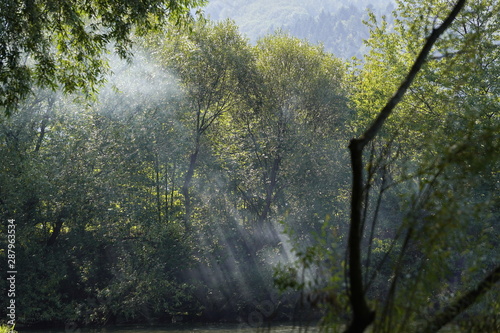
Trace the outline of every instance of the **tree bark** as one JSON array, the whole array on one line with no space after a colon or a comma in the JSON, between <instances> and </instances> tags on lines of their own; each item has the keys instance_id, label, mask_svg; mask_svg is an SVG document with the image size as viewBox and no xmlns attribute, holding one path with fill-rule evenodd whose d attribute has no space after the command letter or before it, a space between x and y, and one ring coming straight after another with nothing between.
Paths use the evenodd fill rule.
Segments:
<instances>
[{"instance_id":1,"label":"tree bark","mask_svg":"<svg viewBox=\"0 0 500 333\"><path fill-rule=\"evenodd\" d=\"M359 140L353 138L349 146L351 153L352 181L351 206L351 218L350 229L348 239L349 267L349 276L348 274L349 283L350 301L353 314L353 318L351 324L345 332L362 332L373 322L375 313L370 310L365 299L362 273L361 252L361 243L363 232L361 226L362 222L363 202L364 193L363 166L362 154L363 150Z\"/></svg>"}]
</instances>

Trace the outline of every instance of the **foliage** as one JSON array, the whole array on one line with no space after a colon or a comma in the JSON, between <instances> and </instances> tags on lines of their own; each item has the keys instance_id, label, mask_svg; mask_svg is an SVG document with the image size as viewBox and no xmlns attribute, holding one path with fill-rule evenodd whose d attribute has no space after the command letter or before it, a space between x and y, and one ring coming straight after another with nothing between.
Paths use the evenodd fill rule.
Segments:
<instances>
[{"instance_id":1,"label":"foliage","mask_svg":"<svg viewBox=\"0 0 500 333\"><path fill-rule=\"evenodd\" d=\"M6 115L12 114L13 108L29 94L33 86L37 86L54 89L60 86L64 92L82 91L95 94L95 88L104 80L107 69L105 55L111 43L118 55L124 58L130 57L131 33L141 34L146 31L159 28L168 20L185 23L190 15L190 9L203 4L203 1L194 0L162 1L155 0L118 2L114 1L59 1L27 2L15 0L1 2L0 9L2 31L0 38L0 78L1 88L0 107L4 108Z\"/></svg>"},{"instance_id":2,"label":"foliage","mask_svg":"<svg viewBox=\"0 0 500 333\"><path fill-rule=\"evenodd\" d=\"M474 270L478 262L467 258L466 252L471 251L491 259L488 263L480 263L488 272L498 264L498 256L485 248L494 248L494 234L485 235L484 230L492 230L495 218L492 214L498 204L494 194L497 178L492 169L498 169L498 148L493 137L498 131L498 116L494 110L498 109L497 96L488 93L497 89L483 70L497 72L497 60L495 41L498 21L489 16L490 11L498 12L498 4L475 2L464 9L443 39L438 40L435 51L384 128L380 146L372 149L367 172L369 186L376 186L380 196L390 195L393 186L404 202L404 221L397 227L400 238L395 238L388 254L397 258L392 267L391 287L381 309L382 315L375 326L376 330L407 331L412 320L420 320L429 314L428 303L433 303L440 307L452 299L437 299L443 290L455 294L473 287L464 281L469 270ZM443 20L448 3L435 2L432 6L417 7L414 2L401 2L393 31L389 31L385 20L379 25L372 15L372 37L367 41L373 50L366 57L367 62L359 74L359 82L353 99L359 111L359 122L366 124L374 118L374 111L380 109L407 71L415 55L437 20ZM374 201L375 207L373 223L375 232L383 226L376 225L379 204ZM478 44L487 51L478 54L474 51ZM470 232L477 227L484 232ZM474 18L485 18L480 24ZM388 76L395 79L386 84ZM382 184L377 184L376 178L382 179ZM366 255L370 259L370 246ZM370 245L374 234L370 233ZM482 279L476 276L475 281Z\"/></svg>"},{"instance_id":3,"label":"foliage","mask_svg":"<svg viewBox=\"0 0 500 333\"><path fill-rule=\"evenodd\" d=\"M285 259L289 252L277 221L284 218L297 221L294 227L304 240L310 228L319 228L310 223L309 218L319 219L317 209L328 211L330 202L337 192L326 183L320 184L320 177L329 177L328 165L335 162L323 152L341 137L341 123L349 116L343 114L342 64L319 48L284 35L271 36L253 48L229 21L219 24L201 20L188 29L168 29L139 39L133 64L113 59L114 75L102 90L96 103L82 102L64 94L41 89L20 104L19 111L1 122L2 168L1 208L3 217L15 218L18 225L19 267L31 267L19 273L20 322L27 324L76 322L82 324L169 321L172 316L184 315L191 320L233 320L248 317L253 305L266 301L275 304L265 318L278 315L278 296L272 285L272 265ZM271 166L264 160L282 158L275 178L280 187L269 188ZM317 204L304 213L300 208L303 197L317 198ZM304 69L294 72L289 68L275 68L286 58ZM303 169L311 188L304 188ZM312 188L320 188L321 193L311 197ZM246 172L253 172L256 177L244 178ZM289 108L286 120L283 109Z\"/></svg>"},{"instance_id":4,"label":"foliage","mask_svg":"<svg viewBox=\"0 0 500 333\"><path fill-rule=\"evenodd\" d=\"M488 281L498 270L498 261L495 223L498 219L497 185L498 153L498 108L497 87L489 78L489 73L496 73L498 64L498 21L495 15L499 9L497 3L476 1L465 8L442 39L437 41L435 50L424 64L405 96L384 126L376 142L372 143L365 154L366 167L363 171L366 180L362 187L364 208L361 212L361 227L365 236L360 241L362 253L363 294L377 314L373 330L378 331L409 331L421 329L422 321L432 326L441 310L454 316L465 308L455 306L472 294L482 296L469 311L455 320L471 329L495 329L497 300L497 293ZM370 20L371 36L367 43L371 50L360 67L354 67L350 100L357 112L351 128L359 132L370 126L409 70L421 46L428 36L449 11L448 2L419 3L408 1L400 3L393 29L384 18L380 23L373 14ZM302 271L312 271L308 251L299 251L298 265L278 273L277 278L282 287L294 287L310 295L321 294L326 307L337 303L329 299L322 283L305 284ZM343 313L330 309L324 318L335 327ZM354 327L361 321L355 317L351 329L358 332L364 329ZM332 282L328 285L340 292L341 286ZM318 266L328 268L316 254ZM338 269L332 268L331 277L338 276ZM481 326L481 322L494 324Z\"/></svg>"},{"instance_id":5,"label":"foliage","mask_svg":"<svg viewBox=\"0 0 500 333\"><path fill-rule=\"evenodd\" d=\"M82 110L75 114L70 101L48 94L48 99L56 101L46 104L43 98L33 103L32 108L22 109L3 124L3 155L8 162L2 174L10 173L12 177L3 179L2 196L2 215L15 217L18 228L17 258L19 267L30 267L19 271L19 305L20 321L25 323L77 321L102 323L117 318L123 320L135 318L147 308L153 310L145 315L154 317L159 310L176 307L169 302L179 297L188 299L190 290L174 279L170 280L181 265L189 265L189 251L175 222L164 227L157 218L156 197L150 192L155 186L148 173L155 162L147 147L143 147L144 133L138 130L123 132L126 119L120 119L104 111ZM28 136L22 139L18 133ZM158 283L163 278L165 283Z\"/></svg>"},{"instance_id":6,"label":"foliage","mask_svg":"<svg viewBox=\"0 0 500 333\"><path fill-rule=\"evenodd\" d=\"M449 10L446 0L422 4L411 1L401 2L393 26L371 15L366 62L348 66L315 44L281 33L270 34L252 46L231 21L216 23L201 18L187 29L148 17L122 31L127 37L137 23L149 28L165 26L148 35L137 30L134 50L126 40L116 45L124 56L132 49L135 57L129 61L110 58L114 74L93 101L46 89L37 89L18 104L18 112L0 121L0 215L16 221L19 323L34 325L42 323L61 324L168 323L182 315L186 321L238 321L251 325L256 314L264 321L289 319L297 313L311 314L328 328L337 329L351 319L347 278L351 268L344 249L349 245L349 157L345 146L349 138L364 131L403 79L426 37ZM498 2L471 2L437 45L375 141L366 146L364 175L361 252L363 296L377 313L374 331L412 331L431 323L436 314L463 299L498 265L498 155ZM492 289L456 319L455 324L472 330L493 329L498 321L498 292ZM297 311L299 304L306 305L310 311ZM60 35L60 43L73 43Z\"/></svg>"},{"instance_id":7,"label":"foliage","mask_svg":"<svg viewBox=\"0 0 500 333\"><path fill-rule=\"evenodd\" d=\"M11 332L15 333L16 332L13 327L6 325L0 325L0 333L7 333Z\"/></svg>"}]
</instances>

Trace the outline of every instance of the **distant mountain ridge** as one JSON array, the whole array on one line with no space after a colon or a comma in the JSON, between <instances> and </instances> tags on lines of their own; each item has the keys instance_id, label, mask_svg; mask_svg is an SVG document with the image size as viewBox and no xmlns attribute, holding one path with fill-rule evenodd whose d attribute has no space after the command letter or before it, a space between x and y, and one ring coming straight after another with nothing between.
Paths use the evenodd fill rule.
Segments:
<instances>
[{"instance_id":1,"label":"distant mountain ridge","mask_svg":"<svg viewBox=\"0 0 500 333\"><path fill-rule=\"evenodd\" d=\"M211 19L216 21L229 18L235 21L241 32L253 42L264 36L277 30L281 30L289 33L294 36L307 39L313 43L322 43L326 50L342 58L361 57L364 52L362 40L369 36L368 28L361 22L367 18L367 8L378 14L390 14L394 8L393 0L377 0L373 1L361 0L353 0L348 2L336 0L329 0L325 1L315 0L211 0L205 8L205 12Z\"/></svg>"}]
</instances>

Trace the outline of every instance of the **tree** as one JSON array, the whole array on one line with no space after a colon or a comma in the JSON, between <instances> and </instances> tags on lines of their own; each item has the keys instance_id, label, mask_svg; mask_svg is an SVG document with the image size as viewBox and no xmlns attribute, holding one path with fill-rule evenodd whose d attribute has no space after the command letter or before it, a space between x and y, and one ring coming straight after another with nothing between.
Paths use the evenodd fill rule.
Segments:
<instances>
[{"instance_id":1,"label":"tree","mask_svg":"<svg viewBox=\"0 0 500 333\"><path fill-rule=\"evenodd\" d=\"M38 2L32 1L8 0L0 4L0 23L1 27L0 40L0 106L8 116L13 112L17 104L31 92L33 86L52 88L61 87L64 92L74 92L79 90L89 93L95 92L95 88L102 82L107 71L105 55L111 43L121 58L130 57L131 35L158 28L170 20L179 23L186 22L190 15L190 9L203 4L203 0L162 1L158 0L140 1L49 1Z\"/></svg>"},{"instance_id":2,"label":"tree","mask_svg":"<svg viewBox=\"0 0 500 333\"><path fill-rule=\"evenodd\" d=\"M172 213L169 223L165 223L166 212L158 218L156 170L155 150L173 134L162 129L175 99L163 88L161 98L143 98L139 92L124 89L123 95L108 99L101 95L99 103L82 105L74 102L70 96L42 91L20 104L19 110L0 124L0 144L3 161L1 170L0 215L16 219L18 235L18 266L30 268L20 272L19 293L17 297L19 304L20 322L31 323L50 322L55 325L72 320L83 323L99 323L130 320L153 320L182 311L190 311L196 308L190 297L191 284L178 284L178 270L190 265L190 243L182 240L183 232L181 221ZM181 210L175 202L169 208ZM171 151L164 159L176 157ZM169 85L166 79L163 85L159 89ZM165 100L173 102L171 107Z\"/></svg>"},{"instance_id":3,"label":"tree","mask_svg":"<svg viewBox=\"0 0 500 333\"><path fill-rule=\"evenodd\" d=\"M241 101L241 94L245 89L245 85L249 84L251 75L249 63L252 59L250 51L246 42L238 32L236 27L228 21L215 24L200 19L192 32L187 34L183 32L154 37L154 41L149 44L158 50L160 58L164 65L179 77L179 82L185 94L183 109L182 120L192 133L191 141L192 147L187 168L181 190L184 197L184 205L185 209L184 222L187 231L191 231L191 217L193 209L191 190L192 182L204 142L204 138L213 126L220 121L224 121L225 114L234 110Z\"/></svg>"},{"instance_id":4,"label":"tree","mask_svg":"<svg viewBox=\"0 0 500 333\"><path fill-rule=\"evenodd\" d=\"M477 175L485 175L483 168L490 179L496 177L488 169L497 164L495 143L492 147L487 140L498 127L494 114L487 112L496 104L494 96L488 93L497 89L488 82L486 90L481 90L481 83L470 90L456 87L461 93L449 97L447 89L453 85L445 77L473 77L472 83L490 76L482 71L487 67L495 67L496 51L492 45L496 22L491 19L492 25L488 25L489 14L483 15L484 11L498 12L497 5L487 6L482 2L473 3L459 16L461 9L466 3L459 0L447 17L442 17L442 9L448 7L444 2L428 9L425 16L416 14L413 2L399 4L403 21L397 21L395 33L387 33L373 44L377 47L370 56L368 66L381 63L385 66L396 66L394 77L398 77L405 62L416 51L423 36L417 32L420 28L425 35L430 32L423 47L402 83L365 132L350 143L353 184L351 207L351 229L349 235L349 270L350 298L353 315L348 332L361 332L374 318L375 313L370 311L367 301L368 286L363 278L363 229L367 220L368 194L377 176L370 171L382 165L371 157L368 166L368 178L364 180L363 149L381 133L386 147L395 146L408 156L415 151L412 162L422 163L415 175L408 174L410 163L402 168L399 175L392 170L392 176L400 177L398 181L404 182L405 178L420 177L427 180L411 201L406 222L399 229L403 235L391 282L381 315L376 324L376 329L405 330L408 320L421 310L415 310L415 306L422 306L417 295L432 290L432 276L446 276L444 267L450 268L455 261L440 249L440 245L452 248L454 240L463 236L468 227L460 222L464 216L456 216L453 211L465 204L472 208L478 202L459 195L464 186L469 187L478 180ZM496 263L492 273L485 278L474 291L458 298L455 305L447 307L440 315L429 319L428 331L437 330L477 300L477 296L486 293L499 278ZM414 279L405 283L400 275L405 270L404 261L412 251L414 260L432 260L427 264L421 261L420 272L413 270ZM403 285L411 290L412 299L405 307L394 303L398 287ZM451 132L448 124L444 124L445 131L441 131L440 122L435 116L445 116L447 112L461 119ZM481 158L470 156L465 152L477 144L469 140L471 136L482 137ZM471 40L481 40L481 48L488 50L480 54L476 63L470 52ZM373 92L382 91L386 97L388 90L378 84L360 93L366 98L371 94L377 102L382 100ZM463 167L456 156L461 156L476 174L466 177L456 177ZM473 106L468 101L479 97L484 103L472 112L466 111ZM429 17L441 17L442 25L429 27ZM422 135L432 128L434 132L432 146ZM496 203L488 199L479 205L484 209ZM426 61L435 43L439 52ZM485 124L470 132L470 122ZM399 116L392 120L392 115L401 100L402 107L398 109ZM394 320L396 306L405 314ZM398 57L405 42L409 52ZM460 54L467 54L460 68L456 67L456 62L461 63ZM362 77L361 82L366 82L373 78L367 69L367 77ZM457 231L452 229L448 222L455 218ZM459 110L449 106L447 102L460 104ZM409 121L408 115L415 110L420 111ZM446 30L448 34L439 44L438 39ZM385 51L383 60L376 54L381 50ZM427 154L421 147L430 147L431 154ZM478 25L474 23L480 16L484 20ZM482 218L478 215L469 214L469 218ZM441 73L445 79L437 79L437 73ZM367 241L371 244L374 232ZM359 98L366 108L368 103ZM455 195L451 194L450 188L456 190ZM422 273L423 268L431 273ZM417 37L407 39L410 34ZM407 91L409 96L402 100ZM409 295L401 294L406 300ZM381 190L380 197L387 187ZM375 212L373 226L377 217ZM405 139L401 134L410 137Z\"/></svg>"},{"instance_id":5,"label":"tree","mask_svg":"<svg viewBox=\"0 0 500 333\"><path fill-rule=\"evenodd\" d=\"M376 314L369 309L364 294L366 289L363 285L361 253L361 240L363 236L362 223L363 205L366 186L363 182L363 151L367 144L374 139L393 110L402 98L423 65L433 45L436 41L452 23L464 5L466 1L459 1L450 14L439 27L434 29L419 54L406 78L398 89L395 94L380 112L375 120L369 128L358 138L351 140L349 147L351 154L352 178L351 216L348 247L349 259L349 270L350 298L353 315L352 321L346 332L363 332L373 321Z\"/></svg>"},{"instance_id":6,"label":"tree","mask_svg":"<svg viewBox=\"0 0 500 333\"><path fill-rule=\"evenodd\" d=\"M362 65L354 70L352 101L357 113L351 126L359 132L350 145L353 180L347 266L345 270L350 313L348 332L363 332L371 323L375 332L404 332L416 330L435 331L459 316L455 323L484 331L486 327L476 323L491 322L490 330L494 331L498 302L493 301L498 294L493 287L499 278L495 224L498 219L498 176L493 170L498 169L498 104L497 83L491 80L490 73L498 72L498 3L478 1L466 5L461 0L452 8L448 1L429 4L413 1L400 1L393 30L384 19L380 25L372 15L371 37L367 42L371 49ZM337 325L342 312L342 284L338 282L338 268L333 268L331 282L313 292L323 293L322 300L329 306L326 319ZM306 252L299 258L305 268L326 264L311 259ZM396 210L397 214L387 215L388 210Z\"/></svg>"},{"instance_id":7,"label":"tree","mask_svg":"<svg viewBox=\"0 0 500 333\"><path fill-rule=\"evenodd\" d=\"M328 201L333 190L316 178L332 161L322 153L322 149L329 150L342 135L340 128L348 116L343 88L343 66L340 61L324 51L322 47L312 45L305 41L279 33L260 39L254 50L255 55L256 89L245 94L246 105L233 115L221 130L223 141L219 149L222 158L231 162L225 164L225 168L233 180L234 192L239 198L239 205L247 224L254 230L255 241L261 244L254 249L279 243L275 223L287 216L294 221L294 228L310 223L305 216L325 207L322 200ZM290 204L300 202L299 196L311 198L314 186L324 197L316 197L310 210Z\"/></svg>"}]
</instances>

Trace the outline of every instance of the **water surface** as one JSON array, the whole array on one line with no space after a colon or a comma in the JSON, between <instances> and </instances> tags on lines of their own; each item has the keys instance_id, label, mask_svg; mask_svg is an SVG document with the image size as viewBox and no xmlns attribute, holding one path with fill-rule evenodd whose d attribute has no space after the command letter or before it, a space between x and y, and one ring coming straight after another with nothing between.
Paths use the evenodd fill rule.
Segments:
<instances>
[{"instance_id":1,"label":"water surface","mask_svg":"<svg viewBox=\"0 0 500 333\"><path fill-rule=\"evenodd\" d=\"M247 324L205 324L191 325L177 324L177 325L154 327L123 327L101 328L94 329L71 326L65 329L26 330L18 329L19 333L239 333L237 332L246 333L256 332L259 333L310 333L308 332L316 333L320 331L314 326L294 326L289 324L279 325L253 327Z\"/></svg>"}]
</instances>

